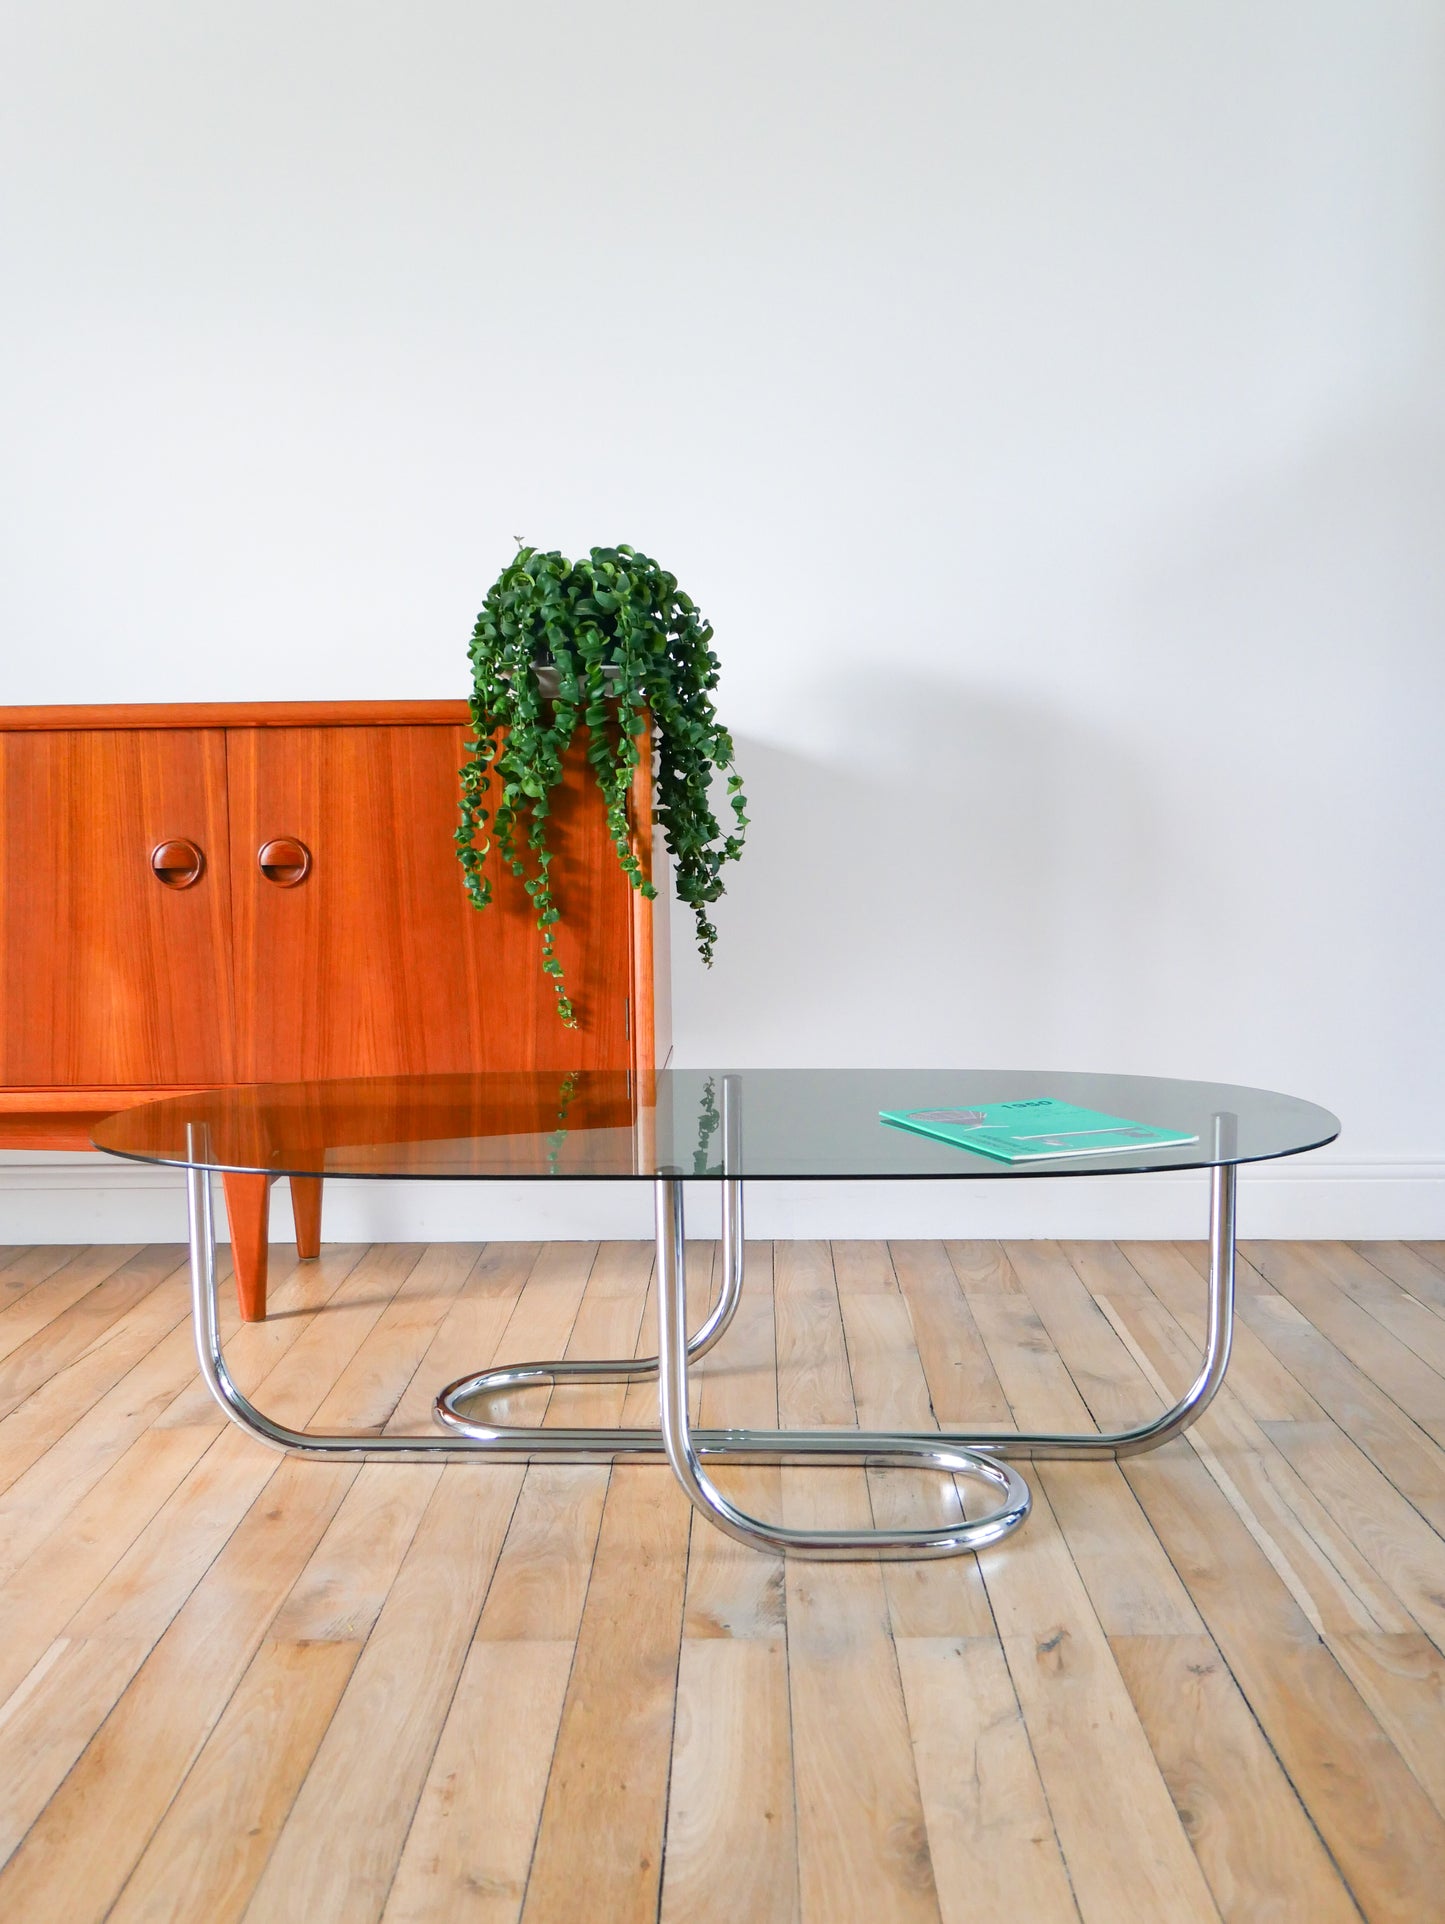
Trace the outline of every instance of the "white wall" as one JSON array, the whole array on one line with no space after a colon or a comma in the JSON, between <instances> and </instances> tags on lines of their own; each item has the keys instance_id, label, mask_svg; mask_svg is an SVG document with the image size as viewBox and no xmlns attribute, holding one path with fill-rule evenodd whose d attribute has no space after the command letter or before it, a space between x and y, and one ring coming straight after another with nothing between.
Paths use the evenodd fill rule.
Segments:
<instances>
[{"instance_id":1,"label":"white wall","mask_svg":"<svg viewBox=\"0 0 1445 1924\"><path fill-rule=\"evenodd\" d=\"M0 420L2 701L457 695L473 612L516 535L569 549L629 538L671 565L713 618L755 824L709 977L677 946L679 1061L1012 1064L1196 1075L1292 1089L1344 1116L1338 1147L1246 1186L1245 1227L1275 1233L1445 1234L1445 1027L1441 1021L1441 533L1445 494L1445 6L1418 0L1149 0L682 5L655 0L390 3L55 0L10 11L0 83ZM951 1192L759 1199L761 1228L1017 1228L1004 1200ZM0 1234L131 1232L171 1195L9 1170L0 1193ZM1038 1225L1106 1234L1197 1224L1196 1189L1061 1185Z\"/></svg>"}]
</instances>

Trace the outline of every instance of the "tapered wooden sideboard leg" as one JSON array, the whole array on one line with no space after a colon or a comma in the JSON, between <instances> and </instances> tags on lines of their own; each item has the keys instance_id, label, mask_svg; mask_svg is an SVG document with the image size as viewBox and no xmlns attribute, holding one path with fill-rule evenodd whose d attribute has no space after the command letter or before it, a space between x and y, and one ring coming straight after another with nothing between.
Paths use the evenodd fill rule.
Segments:
<instances>
[{"instance_id":1,"label":"tapered wooden sideboard leg","mask_svg":"<svg viewBox=\"0 0 1445 1924\"><path fill-rule=\"evenodd\" d=\"M289 1180L294 1223L295 1239L298 1255L303 1258L317 1258L320 1252L323 1178L292 1175Z\"/></svg>"},{"instance_id":2,"label":"tapered wooden sideboard leg","mask_svg":"<svg viewBox=\"0 0 1445 1924\"><path fill-rule=\"evenodd\" d=\"M264 1320L266 1311L270 1176L256 1173L227 1172L222 1174L230 1232L233 1269L241 1318L248 1323Z\"/></svg>"}]
</instances>

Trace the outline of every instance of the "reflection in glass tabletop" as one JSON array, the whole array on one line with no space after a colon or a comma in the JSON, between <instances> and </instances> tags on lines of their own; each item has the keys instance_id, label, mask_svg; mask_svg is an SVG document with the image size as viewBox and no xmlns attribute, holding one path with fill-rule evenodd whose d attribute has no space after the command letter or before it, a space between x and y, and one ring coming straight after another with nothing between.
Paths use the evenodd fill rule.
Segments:
<instances>
[{"instance_id":1,"label":"reflection in glass tabletop","mask_svg":"<svg viewBox=\"0 0 1445 1924\"><path fill-rule=\"evenodd\" d=\"M356 1178L557 1179L987 1179L1136 1173L1231 1165L1291 1155L1329 1143L1340 1130L1336 1117L1309 1102L1257 1089L1168 1079L1051 1071L723 1069L676 1069L637 1079L623 1071L539 1072L375 1078L232 1088L173 1098L120 1112L95 1130L95 1146L120 1156L181 1167ZM1177 1147L1145 1146L1127 1153L1012 1164L883 1124L879 1111L954 1108L1046 1097L1199 1138Z\"/></svg>"}]
</instances>

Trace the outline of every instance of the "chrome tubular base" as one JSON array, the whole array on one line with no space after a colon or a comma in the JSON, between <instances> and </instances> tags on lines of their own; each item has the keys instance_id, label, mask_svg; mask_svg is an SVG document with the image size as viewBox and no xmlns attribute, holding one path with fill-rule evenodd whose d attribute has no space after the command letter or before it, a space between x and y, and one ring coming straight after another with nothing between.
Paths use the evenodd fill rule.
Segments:
<instances>
[{"instance_id":1,"label":"chrome tubular base","mask_svg":"<svg viewBox=\"0 0 1445 1924\"><path fill-rule=\"evenodd\" d=\"M981 1549L1023 1522L1031 1505L1029 1489L1013 1469L939 1435L860 1431L692 1430L687 1417L689 1363L719 1339L735 1311L742 1284L741 1183L725 1183L723 1223L723 1286L717 1304L693 1339L685 1335L686 1278L682 1180L663 1176L657 1180L659 1357L615 1362L562 1361L519 1365L459 1380L438 1396L435 1413L444 1426L494 1454L570 1460L668 1461L696 1507L721 1530L751 1546L822 1559L927 1558ZM740 1512L717 1490L700 1465L704 1455L735 1464L908 1467L975 1479L989 1485L1001 1500L986 1516L921 1530L813 1531L766 1523ZM463 1404L524 1386L579 1380L633 1380L659 1374L660 1429L528 1429L487 1423L468 1413Z\"/></svg>"},{"instance_id":2,"label":"chrome tubular base","mask_svg":"<svg viewBox=\"0 0 1445 1924\"><path fill-rule=\"evenodd\" d=\"M193 1327L201 1373L218 1405L248 1434L280 1451L327 1460L629 1462L669 1463L698 1510L724 1532L754 1547L826 1560L926 1558L982 1549L1015 1529L1029 1513L1030 1492L1005 1459L1117 1459L1156 1448L1183 1432L1208 1405L1223 1381L1231 1348L1234 1304L1235 1168L1224 1163L1211 1168L1207 1339L1199 1375L1176 1406L1147 1423L1113 1433L795 1431L692 1428L688 1418L688 1367L721 1340L736 1312L744 1280L742 1182L726 1175L722 1182L722 1280L717 1300L697 1333L687 1338L683 1182L676 1174L655 1179L660 1355L638 1359L560 1360L515 1365L462 1378L440 1392L434 1411L446 1435L325 1434L294 1429L264 1414L235 1386L223 1357L219 1323L214 1210L209 1171L193 1166L187 1172ZM711 1482L704 1466L708 1460L732 1464L915 1468L985 1483L999 1501L986 1516L918 1530L818 1531L765 1522L740 1512ZM489 1422L476 1406L485 1399L531 1387L567 1382L622 1382L659 1377L658 1428L541 1427ZM727 1153L736 1125L724 1084L725 1168L739 1166Z\"/></svg>"},{"instance_id":3,"label":"chrome tubular base","mask_svg":"<svg viewBox=\"0 0 1445 1924\"><path fill-rule=\"evenodd\" d=\"M991 1484L1001 1499L987 1515L931 1528L851 1530L803 1529L757 1519L736 1508L713 1484L700 1461L708 1449L707 1435L694 1435L689 1422L688 1346L685 1339L685 1255L683 1183L674 1177L661 1177L656 1184L659 1328L663 1365L659 1389L661 1428L667 1459L695 1508L727 1535L755 1548L824 1560L881 1560L934 1558L983 1549L1014 1530L1028 1515L1032 1495L1020 1476L1007 1465L954 1445L947 1439L853 1432L740 1432L742 1450L779 1462L823 1461L921 1468ZM713 1448L712 1454L738 1459L739 1451Z\"/></svg>"}]
</instances>

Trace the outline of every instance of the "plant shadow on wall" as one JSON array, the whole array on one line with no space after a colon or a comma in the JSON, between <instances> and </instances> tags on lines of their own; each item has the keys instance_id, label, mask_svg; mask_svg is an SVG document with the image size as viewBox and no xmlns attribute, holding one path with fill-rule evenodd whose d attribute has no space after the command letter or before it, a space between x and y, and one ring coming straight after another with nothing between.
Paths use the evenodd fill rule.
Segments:
<instances>
[{"instance_id":1,"label":"plant shadow on wall","mask_svg":"<svg viewBox=\"0 0 1445 1924\"><path fill-rule=\"evenodd\" d=\"M807 755L752 738L736 742L749 793L749 858L731 884L717 963L710 977L679 967L675 995L681 1059L808 1065L958 1064L1147 1067L1148 1043L1169 1000L1167 942L1156 907L1170 880L1169 834L1141 763L1120 738L1071 710L1013 693L890 675L888 707L880 710L875 684L838 680L809 709L848 749Z\"/></svg>"},{"instance_id":2,"label":"plant shadow on wall","mask_svg":"<svg viewBox=\"0 0 1445 1924\"><path fill-rule=\"evenodd\" d=\"M1223 478L1187 512L1177 509L1139 543L1142 562L1115 622L1118 668L1131 690L1135 728L1148 734L1193 801L1194 839L1210 903L1184 965L1184 987L1240 1079L1323 1093L1358 1127L1395 1149L1441 1138L1434 1090L1445 1073L1445 1025L1439 1021L1439 956L1445 944L1445 892L1439 887L1440 718L1445 709L1439 529L1445 521L1445 434L1424 409L1411 415L1393 398L1377 412L1342 418L1254 470Z\"/></svg>"}]
</instances>

